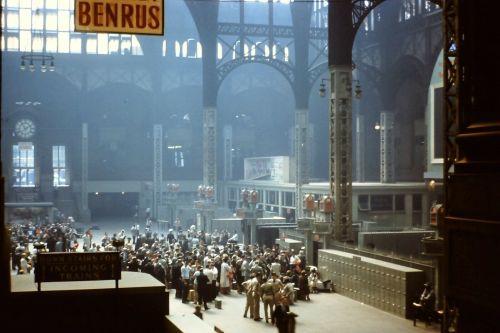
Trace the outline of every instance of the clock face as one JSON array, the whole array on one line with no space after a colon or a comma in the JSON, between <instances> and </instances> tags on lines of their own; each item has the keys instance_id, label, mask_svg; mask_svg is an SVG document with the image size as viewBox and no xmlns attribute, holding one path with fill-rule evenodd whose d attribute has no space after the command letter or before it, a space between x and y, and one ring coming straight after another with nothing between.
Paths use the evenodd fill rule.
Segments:
<instances>
[{"instance_id":1,"label":"clock face","mask_svg":"<svg viewBox=\"0 0 500 333\"><path fill-rule=\"evenodd\" d=\"M15 132L17 136L23 139L27 139L32 137L35 133L35 124L32 120L28 119L21 119L16 123L15 128Z\"/></svg>"}]
</instances>

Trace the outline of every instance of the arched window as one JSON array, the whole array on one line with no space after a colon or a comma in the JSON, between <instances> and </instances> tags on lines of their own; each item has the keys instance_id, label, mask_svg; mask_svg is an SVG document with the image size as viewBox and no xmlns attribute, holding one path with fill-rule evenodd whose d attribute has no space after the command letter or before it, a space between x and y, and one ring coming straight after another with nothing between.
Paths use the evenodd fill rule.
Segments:
<instances>
[{"instance_id":1,"label":"arched window","mask_svg":"<svg viewBox=\"0 0 500 333\"><path fill-rule=\"evenodd\" d=\"M197 49L196 57L198 58L202 58L202 46L200 42L197 42L196 47L197 47L196 51Z\"/></svg>"},{"instance_id":2,"label":"arched window","mask_svg":"<svg viewBox=\"0 0 500 333\"><path fill-rule=\"evenodd\" d=\"M217 43L217 59L219 59L219 60L223 58L223 48L221 43Z\"/></svg>"},{"instance_id":3,"label":"arched window","mask_svg":"<svg viewBox=\"0 0 500 333\"><path fill-rule=\"evenodd\" d=\"M283 61L288 62L289 60L289 49L288 47L284 47L283 50L284 57Z\"/></svg>"},{"instance_id":4,"label":"arched window","mask_svg":"<svg viewBox=\"0 0 500 333\"><path fill-rule=\"evenodd\" d=\"M181 55L181 47L180 42L176 40L175 43L175 57L180 57Z\"/></svg>"},{"instance_id":5,"label":"arched window","mask_svg":"<svg viewBox=\"0 0 500 333\"><path fill-rule=\"evenodd\" d=\"M162 56L165 56L163 57L167 56L167 42L168 41L164 40L162 42Z\"/></svg>"},{"instance_id":6,"label":"arched window","mask_svg":"<svg viewBox=\"0 0 500 333\"><path fill-rule=\"evenodd\" d=\"M232 59L235 60L238 56L239 58L240 52L240 40L236 41L232 48Z\"/></svg>"},{"instance_id":7,"label":"arched window","mask_svg":"<svg viewBox=\"0 0 500 333\"><path fill-rule=\"evenodd\" d=\"M279 44L274 44L272 47L272 56L271 54L272 59L276 59L281 60L287 62L289 61L289 48L286 46L282 48Z\"/></svg>"},{"instance_id":8,"label":"arched window","mask_svg":"<svg viewBox=\"0 0 500 333\"><path fill-rule=\"evenodd\" d=\"M416 4L416 0L404 0L401 7L400 12L399 18L399 22L410 20L412 18L416 16L416 11L417 7Z\"/></svg>"},{"instance_id":9,"label":"arched window","mask_svg":"<svg viewBox=\"0 0 500 333\"><path fill-rule=\"evenodd\" d=\"M262 56L269 57L270 52L269 51L269 46L266 44L262 42L257 42L253 45L252 45L250 53L253 59L256 56Z\"/></svg>"},{"instance_id":10,"label":"arched window","mask_svg":"<svg viewBox=\"0 0 500 333\"><path fill-rule=\"evenodd\" d=\"M189 58L201 58L202 56L202 48L201 43L192 38L188 38L182 45L182 57Z\"/></svg>"}]
</instances>

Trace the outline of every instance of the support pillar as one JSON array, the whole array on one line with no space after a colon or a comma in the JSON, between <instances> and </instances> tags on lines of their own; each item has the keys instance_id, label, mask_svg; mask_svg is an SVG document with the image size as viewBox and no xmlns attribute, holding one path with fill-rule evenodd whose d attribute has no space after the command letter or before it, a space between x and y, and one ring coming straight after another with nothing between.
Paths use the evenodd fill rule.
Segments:
<instances>
[{"instance_id":1,"label":"support pillar","mask_svg":"<svg viewBox=\"0 0 500 333\"><path fill-rule=\"evenodd\" d=\"M88 124L83 122L82 127L82 154L81 189L81 200L80 207L81 205L80 220L83 222L90 222L91 217L90 211L88 205Z\"/></svg>"},{"instance_id":2,"label":"support pillar","mask_svg":"<svg viewBox=\"0 0 500 333\"><path fill-rule=\"evenodd\" d=\"M153 147L154 151L153 156L153 200L151 216L156 219L160 218L159 213L163 204L163 192L162 188L163 178L163 152L162 147L163 137L162 124L155 124L153 130Z\"/></svg>"},{"instance_id":3,"label":"support pillar","mask_svg":"<svg viewBox=\"0 0 500 333\"><path fill-rule=\"evenodd\" d=\"M333 227L335 241L346 241L351 240L352 236L352 104L351 87L352 75L351 66L334 66L330 67L331 81L330 112L330 189L335 202L334 229Z\"/></svg>"},{"instance_id":4,"label":"support pillar","mask_svg":"<svg viewBox=\"0 0 500 333\"><path fill-rule=\"evenodd\" d=\"M307 140L308 118L307 110L296 110L295 115L295 149L296 171L296 189L295 193L296 197L296 219L303 217L303 207L302 203L303 199L302 190L302 185L307 183L308 174L307 159Z\"/></svg>"},{"instance_id":5,"label":"support pillar","mask_svg":"<svg viewBox=\"0 0 500 333\"><path fill-rule=\"evenodd\" d=\"M330 219L333 224L333 238L337 241L350 241L352 237L352 50L354 39L354 29L352 19L353 5L351 0L328 0L328 41L329 47L328 60L330 75L330 103L329 107L330 149L330 159L329 163L330 173L330 190L335 201L334 217ZM325 238L325 247L328 241Z\"/></svg>"},{"instance_id":6,"label":"support pillar","mask_svg":"<svg viewBox=\"0 0 500 333\"><path fill-rule=\"evenodd\" d=\"M380 181L383 183L390 183L395 182L395 166L394 157L395 157L394 150L394 117L393 113L389 112L382 112L380 115Z\"/></svg>"},{"instance_id":7,"label":"support pillar","mask_svg":"<svg viewBox=\"0 0 500 333\"><path fill-rule=\"evenodd\" d=\"M257 222L255 218L251 218L253 219L248 219L248 220L250 224L250 244L255 244L257 241Z\"/></svg>"},{"instance_id":8,"label":"support pillar","mask_svg":"<svg viewBox=\"0 0 500 333\"><path fill-rule=\"evenodd\" d=\"M358 115L356 118L356 146L355 150L356 158L356 166L355 170L356 176L356 181L361 182L365 182L365 121L364 116Z\"/></svg>"},{"instance_id":9,"label":"support pillar","mask_svg":"<svg viewBox=\"0 0 500 333\"><path fill-rule=\"evenodd\" d=\"M224 163L224 178L223 176L224 181L228 181L232 180L233 171L232 168L233 165L232 160L232 141L233 135L232 126L226 125L223 130L223 135Z\"/></svg>"},{"instance_id":10,"label":"support pillar","mask_svg":"<svg viewBox=\"0 0 500 333\"><path fill-rule=\"evenodd\" d=\"M211 107L205 107L203 115L203 183L205 186L209 186L213 187L214 194L214 198L216 198L216 184L217 186L216 177L216 116L216 112L215 108Z\"/></svg>"}]
</instances>

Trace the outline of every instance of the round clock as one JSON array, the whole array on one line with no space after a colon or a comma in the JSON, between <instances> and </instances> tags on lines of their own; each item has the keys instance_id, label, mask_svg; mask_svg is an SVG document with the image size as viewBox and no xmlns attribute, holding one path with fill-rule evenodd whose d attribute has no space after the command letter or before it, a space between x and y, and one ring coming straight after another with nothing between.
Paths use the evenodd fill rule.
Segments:
<instances>
[{"instance_id":1,"label":"round clock","mask_svg":"<svg viewBox=\"0 0 500 333\"><path fill-rule=\"evenodd\" d=\"M28 139L32 137L35 133L35 129L36 127L34 122L30 119L19 119L15 125L15 134L19 137L23 139Z\"/></svg>"}]
</instances>

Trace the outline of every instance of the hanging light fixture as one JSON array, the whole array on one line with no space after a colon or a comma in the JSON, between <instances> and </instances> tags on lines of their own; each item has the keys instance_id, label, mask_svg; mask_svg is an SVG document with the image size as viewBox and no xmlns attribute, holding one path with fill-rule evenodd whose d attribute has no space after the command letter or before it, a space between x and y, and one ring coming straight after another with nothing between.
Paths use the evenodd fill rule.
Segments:
<instances>
[{"instance_id":1,"label":"hanging light fixture","mask_svg":"<svg viewBox=\"0 0 500 333\"><path fill-rule=\"evenodd\" d=\"M321 80L319 91L319 95L320 97L324 97L326 92L326 87L324 82L326 81L330 81L329 79L323 78Z\"/></svg>"},{"instance_id":2,"label":"hanging light fixture","mask_svg":"<svg viewBox=\"0 0 500 333\"><path fill-rule=\"evenodd\" d=\"M354 80L355 84L356 82L354 93L355 98L360 99L362 95L362 91L361 87L360 82L359 80Z\"/></svg>"},{"instance_id":3,"label":"hanging light fixture","mask_svg":"<svg viewBox=\"0 0 500 333\"><path fill-rule=\"evenodd\" d=\"M36 9L34 15L32 15L31 29L30 40L30 45L28 53L21 54L20 70L24 72L27 68L31 72L35 72L38 63L40 71L44 73L48 71L52 72L55 71L54 56L46 53L46 45L45 26L43 23L43 17L41 18L40 13L40 9ZM33 28L33 25L39 23L42 18L42 27L43 31L40 29ZM34 49L37 44L41 46L41 53Z\"/></svg>"},{"instance_id":4,"label":"hanging light fixture","mask_svg":"<svg viewBox=\"0 0 500 333\"><path fill-rule=\"evenodd\" d=\"M360 81L356 79L357 80L352 80L356 83L354 91L354 97L358 99L360 99L362 95L362 91L360 83ZM320 97L324 97L326 92L326 86L324 82L326 81L330 81L329 79L323 78L321 81L319 89L319 95ZM350 89L350 84L348 87L349 91Z\"/></svg>"}]
</instances>

